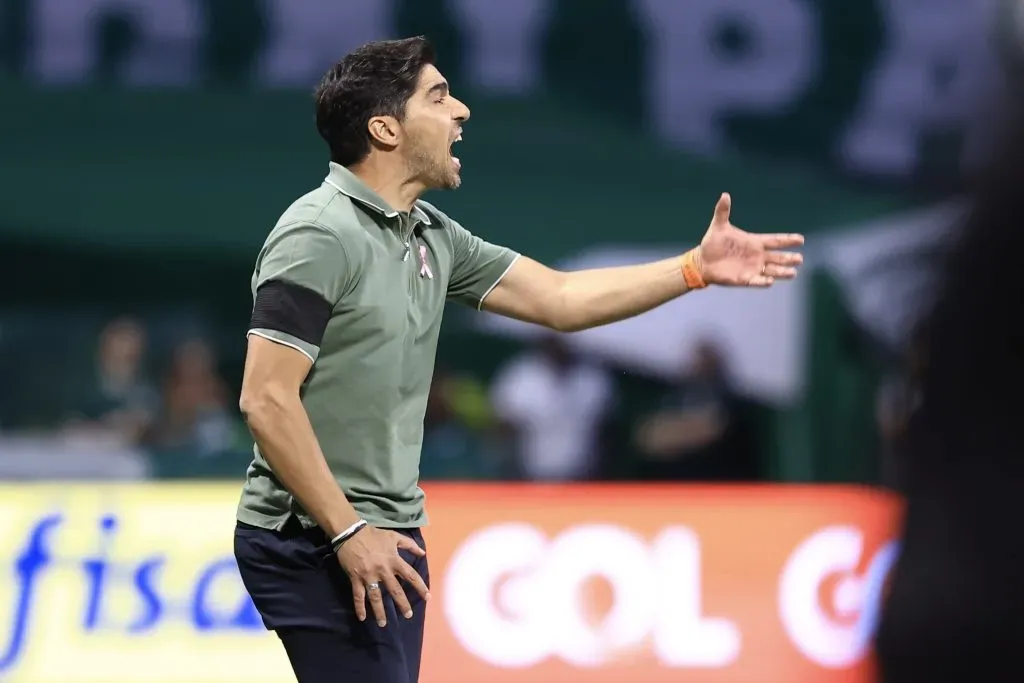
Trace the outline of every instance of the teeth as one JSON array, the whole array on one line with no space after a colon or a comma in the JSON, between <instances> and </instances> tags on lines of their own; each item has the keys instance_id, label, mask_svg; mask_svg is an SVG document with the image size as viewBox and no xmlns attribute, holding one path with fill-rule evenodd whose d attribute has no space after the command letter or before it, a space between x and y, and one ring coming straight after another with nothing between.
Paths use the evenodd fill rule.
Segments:
<instances>
[{"instance_id":1,"label":"teeth","mask_svg":"<svg viewBox=\"0 0 1024 683\"><path fill-rule=\"evenodd\" d=\"M462 141L462 139L463 139L461 134L460 133L456 139L456 141Z\"/></svg>"}]
</instances>

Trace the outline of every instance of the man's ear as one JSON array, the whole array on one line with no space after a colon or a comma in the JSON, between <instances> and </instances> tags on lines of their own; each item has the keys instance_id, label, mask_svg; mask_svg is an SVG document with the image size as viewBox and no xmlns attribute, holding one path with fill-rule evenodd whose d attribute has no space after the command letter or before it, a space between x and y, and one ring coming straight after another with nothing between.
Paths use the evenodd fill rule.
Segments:
<instances>
[{"instance_id":1,"label":"man's ear","mask_svg":"<svg viewBox=\"0 0 1024 683\"><path fill-rule=\"evenodd\" d=\"M383 146L391 148L397 146L400 135L400 129L398 119L388 116L377 116L371 118L368 123L368 129L372 140Z\"/></svg>"}]
</instances>

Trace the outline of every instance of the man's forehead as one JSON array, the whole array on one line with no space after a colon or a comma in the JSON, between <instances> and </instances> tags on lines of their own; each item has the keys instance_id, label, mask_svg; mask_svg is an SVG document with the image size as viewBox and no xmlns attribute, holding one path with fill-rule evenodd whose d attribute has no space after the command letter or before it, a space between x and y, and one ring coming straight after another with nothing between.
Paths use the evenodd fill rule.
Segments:
<instances>
[{"instance_id":1,"label":"man's forehead","mask_svg":"<svg viewBox=\"0 0 1024 683\"><path fill-rule=\"evenodd\" d=\"M442 88L447 92L448 84L445 78L435 66L431 64L427 64L422 69L419 76L417 89L424 92L435 89Z\"/></svg>"}]
</instances>

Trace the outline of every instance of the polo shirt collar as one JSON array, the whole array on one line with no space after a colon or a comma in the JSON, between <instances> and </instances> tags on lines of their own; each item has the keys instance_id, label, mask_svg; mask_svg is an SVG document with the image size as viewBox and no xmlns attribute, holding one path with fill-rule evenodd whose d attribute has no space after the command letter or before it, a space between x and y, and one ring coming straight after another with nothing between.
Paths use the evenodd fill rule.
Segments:
<instances>
[{"instance_id":1,"label":"polo shirt collar","mask_svg":"<svg viewBox=\"0 0 1024 683\"><path fill-rule=\"evenodd\" d=\"M366 207L390 219L399 217L399 212L392 208L375 192L353 173L343 166L330 161L330 170L325 182L337 190ZM410 212L410 216L425 225L431 225L431 219L418 205L414 204Z\"/></svg>"}]
</instances>

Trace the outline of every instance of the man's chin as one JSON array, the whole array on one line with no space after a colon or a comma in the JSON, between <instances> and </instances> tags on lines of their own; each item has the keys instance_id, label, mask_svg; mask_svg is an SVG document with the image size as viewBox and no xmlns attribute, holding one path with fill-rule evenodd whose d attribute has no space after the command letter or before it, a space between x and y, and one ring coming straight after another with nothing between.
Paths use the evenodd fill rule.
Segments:
<instances>
[{"instance_id":1,"label":"man's chin","mask_svg":"<svg viewBox=\"0 0 1024 683\"><path fill-rule=\"evenodd\" d=\"M437 184L438 189L451 190L458 189L461 184L461 177L458 171L453 170L449 173Z\"/></svg>"},{"instance_id":2,"label":"man's chin","mask_svg":"<svg viewBox=\"0 0 1024 683\"><path fill-rule=\"evenodd\" d=\"M461 184L461 161L456 157L450 156L449 161L450 165L449 182L447 186L448 189L457 189Z\"/></svg>"}]
</instances>

